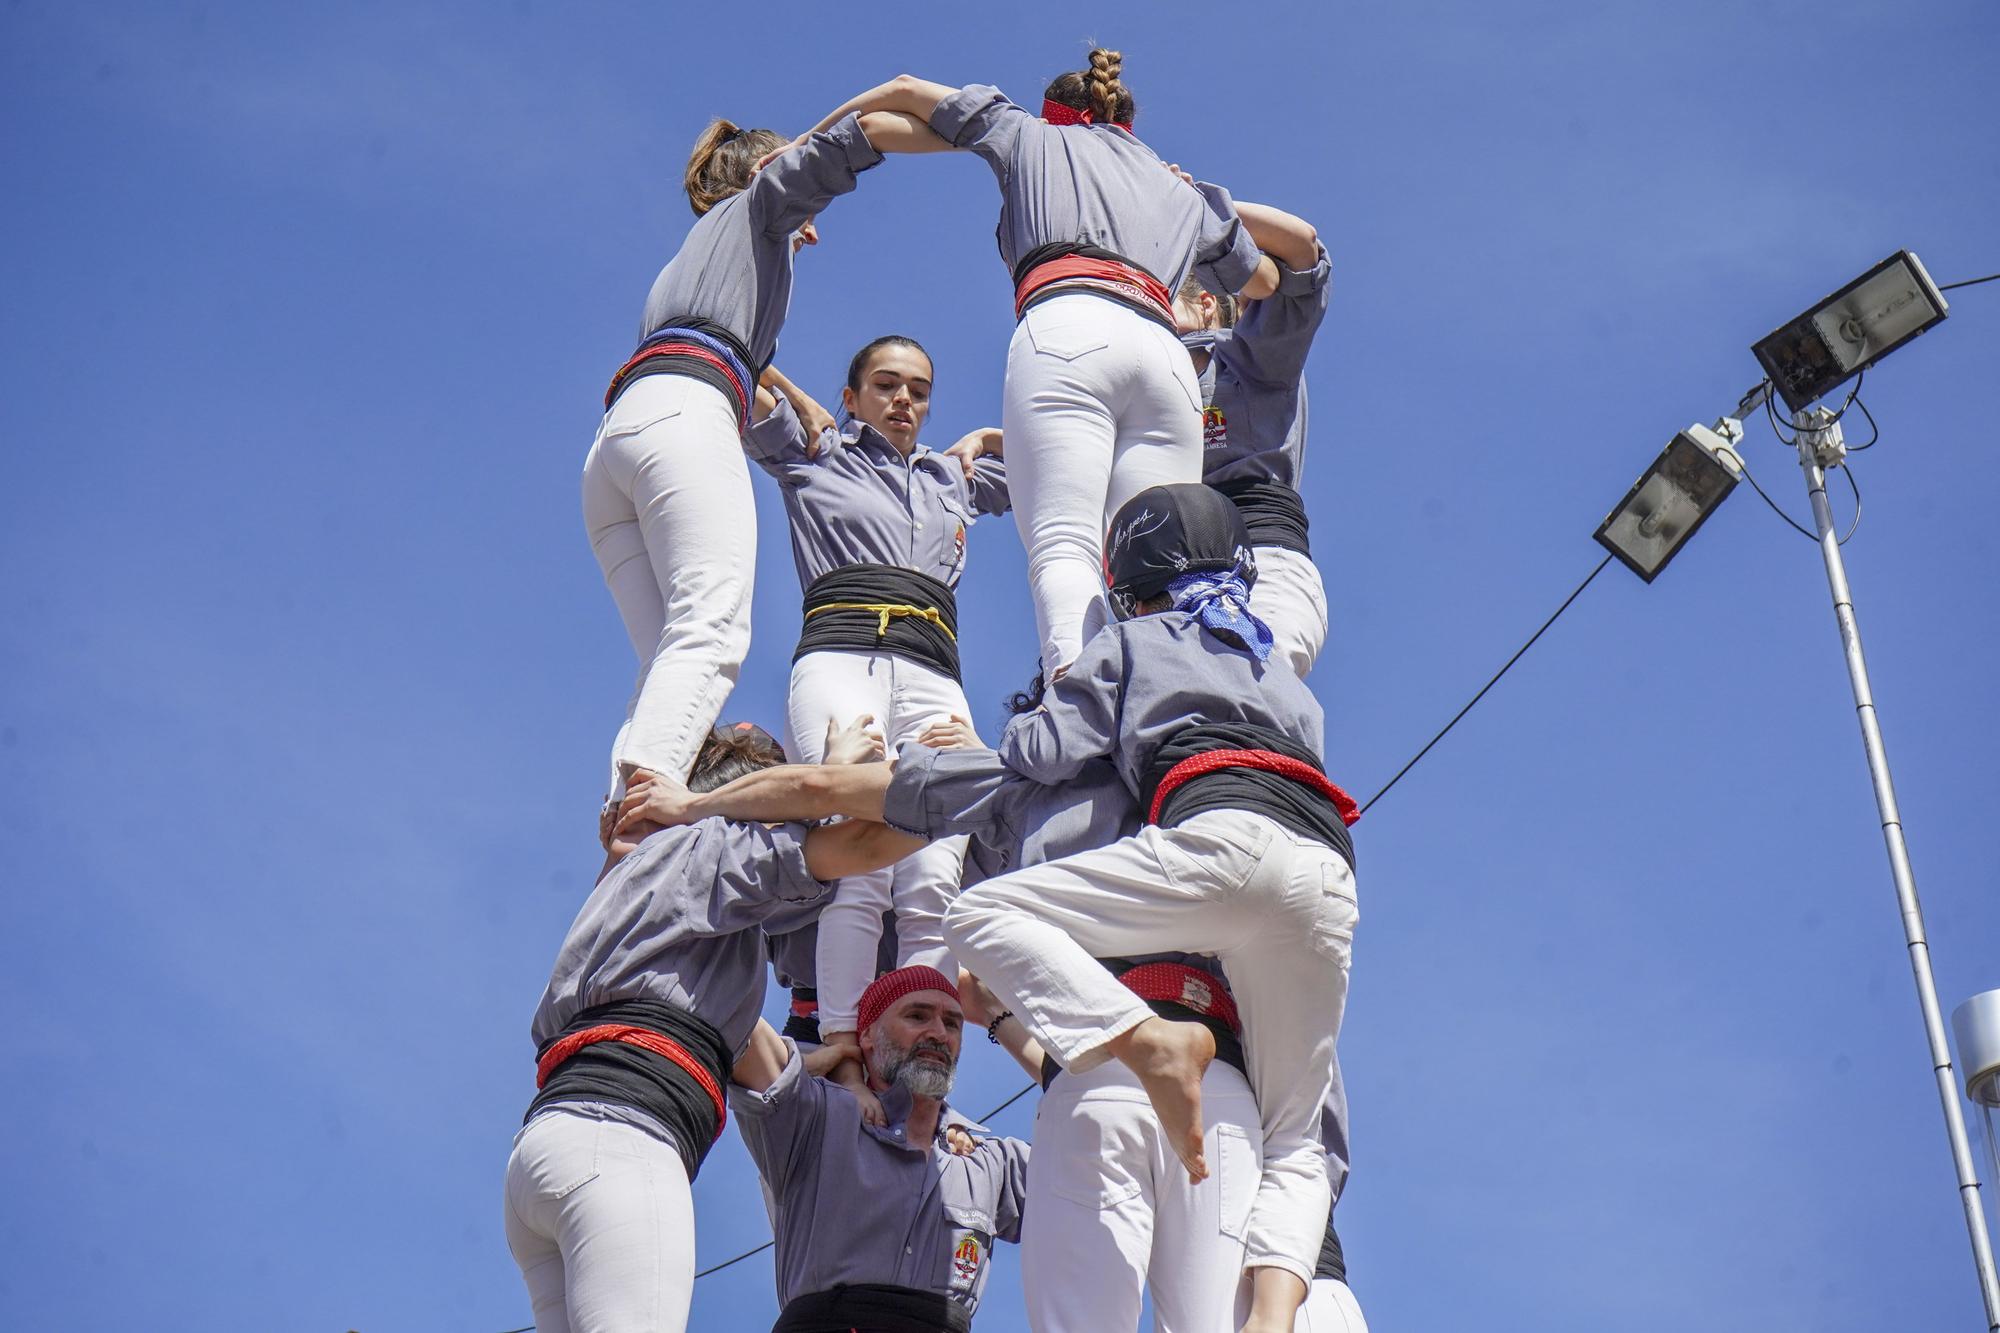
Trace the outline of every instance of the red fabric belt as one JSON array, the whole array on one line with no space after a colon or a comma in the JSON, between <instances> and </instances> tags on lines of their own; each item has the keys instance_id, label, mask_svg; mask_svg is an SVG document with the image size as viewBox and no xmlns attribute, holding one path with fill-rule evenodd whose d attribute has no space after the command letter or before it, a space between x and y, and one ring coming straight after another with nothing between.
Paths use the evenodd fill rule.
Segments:
<instances>
[{"instance_id":1,"label":"red fabric belt","mask_svg":"<svg viewBox=\"0 0 2000 1333\"><path fill-rule=\"evenodd\" d=\"M1161 809L1169 795L1180 786L1195 778L1227 769L1249 768L1272 772L1311 788L1332 802L1345 825L1352 826L1360 817L1357 802L1317 768L1288 756L1264 750L1214 750L1195 755L1174 765L1161 780L1155 792L1148 814L1148 823L1157 823Z\"/></svg>"},{"instance_id":2,"label":"red fabric belt","mask_svg":"<svg viewBox=\"0 0 2000 1333\"><path fill-rule=\"evenodd\" d=\"M537 1088L543 1087L557 1068L585 1047L602 1042L620 1042L637 1046L671 1062L693 1077L714 1104L718 1116L716 1138L720 1139L726 1119L726 1098L710 1072L678 1043L658 1032L632 1025L607 1024L581 1030L564 1037L548 1048L537 1064Z\"/></svg>"},{"instance_id":3,"label":"red fabric belt","mask_svg":"<svg viewBox=\"0 0 2000 1333\"><path fill-rule=\"evenodd\" d=\"M1137 267L1109 260L1078 255L1066 255L1035 266L1021 279L1016 292L1016 320L1024 314L1027 303L1032 296L1057 284L1088 290L1106 291L1143 305L1171 327L1174 321L1171 294L1164 284Z\"/></svg>"},{"instance_id":4,"label":"red fabric belt","mask_svg":"<svg viewBox=\"0 0 2000 1333\"><path fill-rule=\"evenodd\" d=\"M817 1000L793 999L790 1004L790 1014L807 1019L816 1017L819 1005Z\"/></svg>"},{"instance_id":5,"label":"red fabric belt","mask_svg":"<svg viewBox=\"0 0 2000 1333\"><path fill-rule=\"evenodd\" d=\"M1142 999L1175 1003L1196 1013L1219 1020L1240 1037L1241 1027L1237 1007L1227 987L1212 974L1185 964L1157 962L1138 965L1120 974L1119 980Z\"/></svg>"},{"instance_id":6,"label":"red fabric belt","mask_svg":"<svg viewBox=\"0 0 2000 1333\"><path fill-rule=\"evenodd\" d=\"M605 408L607 412L625 383L640 365L652 359L668 356L698 360L718 370L733 389L737 403L739 421L747 421L749 394L738 373L725 359L707 348L691 342L668 341L649 345L641 349L614 374L605 396Z\"/></svg>"}]
</instances>

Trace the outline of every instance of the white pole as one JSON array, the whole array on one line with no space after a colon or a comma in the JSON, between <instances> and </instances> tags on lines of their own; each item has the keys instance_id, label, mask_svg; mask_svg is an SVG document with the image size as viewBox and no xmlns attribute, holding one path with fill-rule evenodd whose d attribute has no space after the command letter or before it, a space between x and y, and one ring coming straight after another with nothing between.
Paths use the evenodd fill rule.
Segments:
<instances>
[{"instance_id":1,"label":"white pole","mask_svg":"<svg viewBox=\"0 0 2000 1333\"><path fill-rule=\"evenodd\" d=\"M1931 1056L1958 1177L1960 1196L1982 1293L1989 1333L2000 1329L2000 1285L1980 1197L1980 1187L1959 1099L1936 991L1922 915L1873 698L1837 534L1825 488L1824 462L1836 462L1845 455L1839 427L1831 411L1801 410L1794 415L1800 463L1805 474L1893 878Z\"/></svg>"}]
</instances>

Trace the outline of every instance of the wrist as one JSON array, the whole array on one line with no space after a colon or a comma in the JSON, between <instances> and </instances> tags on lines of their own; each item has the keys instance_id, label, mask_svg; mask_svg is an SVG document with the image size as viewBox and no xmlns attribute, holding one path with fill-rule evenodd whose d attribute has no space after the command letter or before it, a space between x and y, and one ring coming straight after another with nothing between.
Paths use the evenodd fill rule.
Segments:
<instances>
[{"instance_id":1,"label":"wrist","mask_svg":"<svg viewBox=\"0 0 2000 1333\"><path fill-rule=\"evenodd\" d=\"M999 1032L1002 1025L1014 1017L1013 1010L1004 1010L985 1025L989 1041L997 1045L1001 1043Z\"/></svg>"}]
</instances>

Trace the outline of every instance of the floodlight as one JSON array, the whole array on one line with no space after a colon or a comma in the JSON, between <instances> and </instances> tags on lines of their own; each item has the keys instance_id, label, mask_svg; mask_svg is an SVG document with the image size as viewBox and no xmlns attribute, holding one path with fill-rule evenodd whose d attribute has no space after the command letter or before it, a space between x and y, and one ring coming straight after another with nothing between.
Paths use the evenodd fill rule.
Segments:
<instances>
[{"instance_id":1,"label":"floodlight","mask_svg":"<svg viewBox=\"0 0 2000 1333\"><path fill-rule=\"evenodd\" d=\"M1987 1108L2000 1108L2000 990L1990 990L1967 1000L1954 1012L1953 1021L1966 1094L1970 1100Z\"/></svg>"},{"instance_id":2,"label":"floodlight","mask_svg":"<svg viewBox=\"0 0 2000 1333\"><path fill-rule=\"evenodd\" d=\"M1797 412L1948 316L1948 304L1914 253L1904 249L1756 343L1752 350L1787 406Z\"/></svg>"},{"instance_id":3,"label":"floodlight","mask_svg":"<svg viewBox=\"0 0 2000 1333\"><path fill-rule=\"evenodd\" d=\"M1695 424L1674 437L1594 533L1595 539L1649 584L1737 484L1741 469L1733 438Z\"/></svg>"}]
</instances>

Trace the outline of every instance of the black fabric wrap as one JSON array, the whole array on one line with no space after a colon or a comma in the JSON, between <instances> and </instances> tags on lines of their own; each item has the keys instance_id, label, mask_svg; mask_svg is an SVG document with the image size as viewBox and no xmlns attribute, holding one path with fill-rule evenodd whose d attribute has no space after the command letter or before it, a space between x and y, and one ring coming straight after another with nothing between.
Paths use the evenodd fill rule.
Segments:
<instances>
[{"instance_id":1,"label":"black fabric wrap","mask_svg":"<svg viewBox=\"0 0 2000 1333\"><path fill-rule=\"evenodd\" d=\"M793 1298L783 1309L771 1333L940 1333L969 1333L973 1319L969 1311L942 1294L883 1284L852 1284Z\"/></svg>"},{"instance_id":2,"label":"black fabric wrap","mask_svg":"<svg viewBox=\"0 0 2000 1333\"><path fill-rule=\"evenodd\" d=\"M1202 812L1221 809L1242 810L1263 815L1295 833L1322 842L1340 854L1353 868L1354 852L1351 837L1331 799L1310 787L1270 771L1233 767L1193 778L1176 787L1163 804L1158 821L1162 827L1175 827ZM1141 805L1150 810L1157 787L1173 766L1198 754L1216 750L1266 750L1321 768L1320 761L1308 750L1278 732L1250 723L1209 723L1186 728L1161 746L1145 776Z\"/></svg>"},{"instance_id":3,"label":"black fabric wrap","mask_svg":"<svg viewBox=\"0 0 2000 1333\"><path fill-rule=\"evenodd\" d=\"M888 565L858 564L831 571L814 580L805 591L803 606L805 617L793 662L814 651L845 651L889 654L927 667L956 680L960 680L955 593L946 583L913 570ZM885 634L878 633L882 621L878 611L842 610L811 614L816 607L840 603L874 603L936 608L945 629L920 616L891 616Z\"/></svg>"},{"instance_id":4,"label":"black fabric wrap","mask_svg":"<svg viewBox=\"0 0 2000 1333\"><path fill-rule=\"evenodd\" d=\"M1308 529L1309 522L1300 493L1286 484L1266 479L1241 479L1211 484L1214 488L1229 498L1241 514L1254 546L1274 546L1310 556Z\"/></svg>"},{"instance_id":5,"label":"black fabric wrap","mask_svg":"<svg viewBox=\"0 0 2000 1333\"><path fill-rule=\"evenodd\" d=\"M1221 1019L1202 1014L1172 1001L1146 1000L1146 1004L1158 1015L1171 1021L1197 1022L1209 1029L1216 1042L1216 1059L1235 1068L1247 1077L1247 1062L1240 1039ZM1045 1050L1040 1076L1041 1088L1045 1093L1057 1076L1065 1071ZM1130 958L1109 958L1097 960L1116 976L1142 964Z\"/></svg>"},{"instance_id":6,"label":"black fabric wrap","mask_svg":"<svg viewBox=\"0 0 2000 1333\"><path fill-rule=\"evenodd\" d=\"M744 400L744 395L755 396L755 383L743 385L740 391L720 369L695 357L664 355L649 358L631 371L619 386L613 404L633 382L654 374L680 374L710 384L732 401L741 405L741 411L746 414L751 404ZM716 340L731 350L754 377L762 373L763 368L757 364L742 341L723 326L708 320L690 317L675 317L662 322L641 344L667 328L686 329Z\"/></svg>"},{"instance_id":7,"label":"black fabric wrap","mask_svg":"<svg viewBox=\"0 0 2000 1333\"><path fill-rule=\"evenodd\" d=\"M1118 263L1160 281L1150 270L1126 257L1103 247L1067 242L1053 242L1035 248L1016 263L1012 276L1016 289L1035 268L1050 261L1071 256ZM1047 299L1080 291L1109 300L1133 310L1178 336L1178 330L1170 319L1163 319L1161 313L1149 304L1125 298L1103 288L1072 286L1063 281L1044 288L1032 295L1021 308L1022 314Z\"/></svg>"},{"instance_id":8,"label":"black fabric wrap","mask_svg":"<svg viewBox=\"0 0 2000 1333\"><path fill-rule=\"evenodd\" d=\"M606 1041L584 1046L554 1071L527 1109L524 1124L547 1106L563 1102L588 1101L630 1106L657 1119L672 1136L692 1182L717 1136L721 1120L714 1102L691 1074L666 1058L627 1042ZM673 1039L712 1075L718 1087L726 1088L732 1063L730 1050L719 1030L691 1013L660 1001L627 999L582 1010L543 1050L572 1033L603 1025L637 1026Z\"/></svg>"},{"instance_id":9,"label":"black fabric wrap","mask_svg":"<svg viewBox=\"0 0 2000 1333\"><path fill-rule=\"evenodd\" d=\"M816 1013L810 1016L791 1011L780 1034L797 1042L809 1043L816 1046L822 1044L819 1025ZM817 1003L817 990L813 987L792 987L791 992L792 999L795 1003L803 1001Z\"/></svg>"},{"instance_id":10,"label":"black fabric wrap","mask_svg":"<svg viewBox=\"0 0 2000 1333\"><path fill-rule=\"evenodd\" d=\"M1333 1213L1330 1209L1325 1233L1319 1257L1315 1267L1314 1275L1316 1279L1328 1279L1346 1282L1347 1275L1342 1248L1333 1220Z\"/></svg>"}]
</instances>

